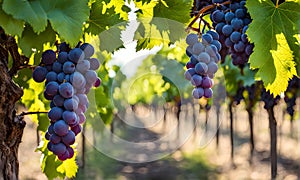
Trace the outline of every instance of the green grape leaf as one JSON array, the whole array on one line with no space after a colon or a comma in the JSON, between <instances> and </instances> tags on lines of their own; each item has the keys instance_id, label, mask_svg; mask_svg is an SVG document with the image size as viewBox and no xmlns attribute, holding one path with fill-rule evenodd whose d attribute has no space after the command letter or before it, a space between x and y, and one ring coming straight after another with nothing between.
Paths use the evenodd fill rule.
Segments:
<instances>
[{"instance_id":1,"label":"green grape leaf","mask_svg":"<svg viewBox=\"0 0 300 180\"><path fill-rule=\"evenodd\" d=\"M74 156L70 159L68 159L64 161L60 161L57 157L56 155L55 155L47 149L47 146L48 142L45 138L45 133L42 133L42 141L40 142L40 146L35 150L37 151L41 151L42 155L42 161L41 166L42 172L46 175L48 179L57 179L57 177L63 178L67 177L68 178L74 178L78 170L78 167L76 163L76 156L77 154L76 147L72 145L71 147L74 149Z\"/></svg>"},{"instance_id":2,"label":"green grape leaf","mask_svg":"<svg viewBox=\"0 0 300 180\"><path fill-rule=\"evenodd\" d=\"M14 19L23 20L29 23L33 28L34 32L38 33L44 31L47 25L47 15L42 6L40 2L41 1L37 1L17 0L3 0L2 9L8 14L12 15Z\"/></svg>"},{"instance_id":3,"label":"green grape leaf","mask_svg":"<svg viewBox=\"0 0 300 180\"><path fill-rule=\"evenodd\" d=\"M243 81L243 85L244 87L249 86L250 86L255 83L255 72L248 67L250 66L245 66L243 69L243 74L240 79L241 80Z\"/></svg>"},{"instance_id":4,"label":"green grape leaf","mask_svg":"<svg viewBox=\"0 0 300 180\"><path fill-rule=\"evenodd\" d=\"M289 80L295 75L297 75L296 68L297 63L298 74L300 70L299 48L299 44L295 36L299 33L300 23L300 4L293 2L285 2L276 7L270 0L262 1L255 0L251 1L247 1L246 5L253 20L247 31L249 38L254 44L254 51L249 60L251 69L258 69L256 76L260 78L264 82L264 86L275 96L286 90Z\"/></svg>"},{"instance_id":5,"label":"green grape leaf","mask_svg":"<svg viewBox=\"0 0 300 180\"><path fill-rule=\"evenodd\" d=\"M52 44L54 43L56 38L54 30L53 30L49 24L48 24L47 28L42 32L38 34L35 33L31 26L27 25L24 30L19 40L19 46L25 56L30 57L33 52L33 49L36 49L37 53L38 52L43 50L43 44L50 42Z\"/></svg>"},{"instance_id":6,"label":"green grape leaf","mask_svg":"<svg viewBox=\"0 0 300 180\"><path fill-rule=\"evenodd\" d=\"M88 22L88 27L86 31L91 33L95 35L97 35L102 32L108 29L108 27L110 27L118 24L124 21L120 18L120 14L116 14L114 7L108 8L104 1L97 1L93 3L91 7L91 11L90 16Z\"/></svg>"},{"instance_id":7,"label":"green grape leaf","mask_svg":"<svg viewBox=\"0 0 300 180\"><path fill-rule=\"evenodd\" d=\"M100 40L100 50L103 51L105 50L109 52L114 52L114 51L124 47L123 45L123 41L121 39L121 31L122 31L121 27L117 26L112 26L114 27L109 27L111 28L107 30L102 32L99 36Z\"/></svg>"},{"instance_id":8,"label":"green grape leaf","mask_svg":"<svg viewBox=\"0 0 300 180\"><path fill-rule=\"evenodd\" d=\"M38 114L37 119L38 117L38 125L37 129L40 131L46 132L48 128L48 127L50 124L50 122L48 118L47 114Z\"/></svg>"},{"instance_id":9,"label":"green grape leaf","mask_svg":"<svg viewBox=\"0 0 300 180\"><path fill-rule=\"evenodd\" d=\"M52 27L59 35L59 36L72 46L74 46L77 44L83 33L83 23L88 19L89 13L88 1L86 0L82 0L78 1L76 0L62 1L56 0L58 1L45 2L44 5L45 11L47 12L47 16L50 22Z\"/></svg>"},{"instance_id":10,"label":"green grape leaf","mask_svg":"<svg viewBox=\"0 0 300 180\"><path fill-rule=\"evenodd\" d=\"M15 19L10 15L6 14L1 8L0 11L0 24L1 26L7 34L22 36L21 35L24 28L24 22L20 20Z\"/></svg>"},{"instance_id":11,"label":"green grape leaf","mask_svg":"<svg viewBox=\"0 0 300 180\"><path fill-rule=\"evenodd\" d=\"M74 155L71 159L68 159L62 162L57 168L57 172L64 174L66 177L71 178L75 177L78 169L78 167L76 163L76 156L77 154L75 150Z\"/></svg>"},{"instance_id":12,"label":"green grape leaf","mask_svg":"<svg viewBox=\"0 0 300 180\"><path fill-rule=\"evenodd\" d=\"M158 4L154 7L154 17L159 17L177 21L177 22L186 23L190 20L190 10L192 5L192 1L188 0L175 0L177 1L171 0L160 0Z\"/></svg>"},{"instance_id":13,"label":"green grape leaf","mask_svg":"<svg viewBox=\"0 0 300 180\"><path fill-rule=\"evenodd\" d=\"M57 177L64 177L64 174L57 172L57 167L61 165L62 163L61 161L55 160L57 159L55 155L47 150L46 149L44 153L43 151L44 156L42 162L41 169L42 167L42 172L46 175L48 179L53 179Z\"/></svg>"},{"instance_id":14,"label":"green grape leaf","mask_svg":"<svg viewBox=\"0 0 300 180\"><path fill-rule=\"evenodd\" d=\"M152 18L153 16L153 8L156 6L157 2L155 1L150 0L146 1L139 1L135 0L134 2L137 9L138 8L137 12L136 10L137 16L137 17L142 18Z\"/></svg>"},{"instance_id":15,"label":"green grape leaf","mask_svg":"<svg viewBox=\"0 0 300 180\"><path fill-rule=\"evenodd\" d=\"M114 9L115 13L120 15L120 19L121 18L125 20L128 20L128 11L129 13L131 11L130 6L129 8L126 4L125 6L125 1L123 0L111 0L109 4L108 3L108 8L114 7Z\"/></svg>"}]
</instances>

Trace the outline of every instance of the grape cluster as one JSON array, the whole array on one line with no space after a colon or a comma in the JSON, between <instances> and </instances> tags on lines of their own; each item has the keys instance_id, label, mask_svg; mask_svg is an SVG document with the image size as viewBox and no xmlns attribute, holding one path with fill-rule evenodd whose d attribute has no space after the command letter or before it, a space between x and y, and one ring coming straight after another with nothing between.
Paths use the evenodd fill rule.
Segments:
<instances>
[{"instance_id":1,"label":"grape cluster","mask_svg":"<svg viewBox=\"0 0 300 180\"><path fill-rule=\"evenodd\" d=\"M201 41L198 40L198 35L192 33L187 35L186 40L187 45L186 53L190 59L187 63L186 66L187 69L185 73L185 78L191 82L194 87L192 94L195 99L199 99L204 96L206 98L211 98L213 93L211 87L213 86L213 82L212 78L213 78L218 69L218 65L217 64L221 59L219 52L222 48L221 43L217 40L219 40L219 35L214 31L209 30L201 36Z\"/></svg>"},{"instance_id":2,"label":"grape cluster","mask_svg":"<svg viewBox=\"0 0 300 180\"><path fill-rule=\"evenodd\" d=\"M297 96L300 85L300 79L297 77L293 77L289 82L287 89L284 94L284 100L287 106L286 109L288 113L291 117L294 117L295 108Z\"/></svg>"},{"instance_id":3,"label":"grape cluster","mask_svg":"<svg viewBox=\"0 0 300 180\"><path fill-rule=\"evenodd\" d=\"M45 81L45 86L44 97L52 102L50 104L51 110L47 113L50 120L50 126L49 126L45 136L47 140L49 140L47 147L51 151L62 161L73 157L74 151L70 145L74 144L76 135L81 132L82 129L81 124L85 122L86 118L84 114L88 107L89 102L86 94L88 93L93 86L96 87L100 86L101 80L95 71L100 67L100 63L98 59L92 57L94 53L94 49L93 46L87 43L79 44L75 49L69 49L66 43L62 43L59 47L58 55L52 50L47 50L42 53L42 57L40 65L35 68L32 75L33 79L38 83Z\"/></svg>"},{"instance_id":4,"label":"grape cluster","mask_svg":"<svg viewBox=\"0 0 300 180\"><path fill-rule=\"evenodd\" d=\"M232 2L228 5L223 5L214 10L211 14L210 17L213 22L213 25L215 29L220 36L220 41L224 46L224 47L228 48L232 58L232 63L237 66L244 66L248 61L250 55L251 55L254 46L249 41L247 37L246 33L248 26L251 22L250 16L245 6L246 1L241 1L239 2ZM222 3L219 0L218 3Z\"/></svg>"}]
</instances>

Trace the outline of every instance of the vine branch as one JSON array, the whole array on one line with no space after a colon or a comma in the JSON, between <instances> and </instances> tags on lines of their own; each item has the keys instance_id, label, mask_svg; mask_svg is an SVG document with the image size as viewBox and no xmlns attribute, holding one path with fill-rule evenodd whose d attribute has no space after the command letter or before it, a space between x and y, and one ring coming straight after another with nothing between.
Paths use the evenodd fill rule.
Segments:
<instances>
[{"instance_id":1,"label":"vine branch","mask_svg":"<svg viewBox=\"0 0 300 180\"><path fill-rule=\"evenodd\" d=\"M20 117L21 116L29 115L36 114L45 114L49 112L46 111L38 111L34 112L22 112L22 113L18 115L16 115Z\"/></svg>"}]
</instances>

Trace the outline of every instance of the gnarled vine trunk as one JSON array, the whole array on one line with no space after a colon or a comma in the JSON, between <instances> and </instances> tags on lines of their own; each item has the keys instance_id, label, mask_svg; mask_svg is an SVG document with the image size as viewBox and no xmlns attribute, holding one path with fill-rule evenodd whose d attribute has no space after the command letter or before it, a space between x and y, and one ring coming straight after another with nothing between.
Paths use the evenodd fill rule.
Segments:
<instances>
[{"instance_id":1,"label":"gnarled vine trunk","mask_svg":"<svg viewBox=\"0 0 300 180\"><path fill-rule=\"evenodd\" d=\"M26 124L22 117L16 116L15 105L18 100L22 97L23 93L22 89L15 84L12 79L12 75L16 73L18 66L23 63L23 56L20 56L17 50L17 45L14 38L10 36L5 35L4 31L0 27L0 180L18 179L19 170L18 153L19 144L21 143L21 139L23 134L23 130ZM13 65L11 69L8 68L8 61L9 53L13 60Z\"/></svg>"}]
</instances>

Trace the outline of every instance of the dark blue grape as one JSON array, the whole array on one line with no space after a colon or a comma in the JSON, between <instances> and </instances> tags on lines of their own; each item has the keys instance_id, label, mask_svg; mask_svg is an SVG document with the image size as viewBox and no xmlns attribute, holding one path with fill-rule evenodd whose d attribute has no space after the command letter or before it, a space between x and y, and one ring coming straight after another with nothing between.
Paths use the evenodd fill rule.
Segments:
<instances>
[{"instance_id":1,"label":"dark blue grape","mask_svg":"<svg viewBox=\"0 0 300 180\"><path fill-rule=\"evenodd\" d=\"M32 76L34 80L34 81L39 82L43 82L45 79L48 72L46 68L44 67L39 66L35 68L33 72Z\"/></svg>"},{"instance_id":2,"label":"dark blue grape","mask_svg":"<svg viewBox=\"0 0 300 180\"><path fill-rule=\"evenodd\" d=\"M52 144L56 144L60 143L62 139L61 138L61 137L54 133L54 135L53 133L50 137L50 141Z\"/></svg>"},{"instance_id":3,"label":"dark blue grape","mask_svg":"<svg viewBox=\"0 0 300 180\"><path fill-rule=\"evenodd\" d=\"M193 68L189 68L185 73L184 75L186 79L190 81L192 76L195 74L196 74L195 69Z\"/></svg>"},{"instance_id":4,"label":"dark blue grape","mask_svg":"<svg viewBox=\"0 0 300 180\"><path fill-rule=\"evenodd\" d=\"M224 17L224 12L223 12L219 10L215 10L212 14L212 18L213 22L218 23L223 21Z\"/></svg>"},{"instance_id":5,"label":"dark blue grape","mask_svg":"<svg viewBox=\"0 0 300 180\"><path fill-rule=\"evenodd\" d=\"M54 96L56 95L58 91L59 85L57 82L53 81L52 81L48 83L45 88L45 92L47 95Z\"/></svg>"},{"instance_id":6,"label":"dark blue grape","mask_svg":"<svg viewBox=\"0 0 300 180\"><path fill-rule=\"evenodd\" d=\"M52 66L52 70L57 73L60 73L62 70L62 64L56 61L57 62L54 62Z\"/></svg>"},{"instance_id":7,"label":"dark blue grape","mask_svg":"<svg viewBox=\"0 0 300 180\"><path fill-rule=\"evenodd\" d=\"M186 43L191 46L192 46L196 43L198 42L198 35L196 34L190 33L192 34L188 34L186 38Z\"/></svg>"},{"instance_id":8,"label":"dark blue grape","mask_svg":"<svg viewBox=\"0 0 300 180\"><path fill-rule=\"evenodd\" d=\"M68 55L69 60L73 62L73 63L77 63L79 60L83 60L85 56L84 52L79 48L75 48L71 50Z\"/></svg>"},{"instance_id":9,"label":"dark blue grape","mask_svg":"<svg viewBox=\"0 0 300 180\"><path fill-rule=\"evenodd\" d=\"M233 46L233 42L231 41L229 37L227 38L226 39L224 43L226 47L231 48L229 47Z\"/></svg>"},{"instance_id":10,"label":"dark blue grape","mask_svg":"<svg viewBox=\"0 0 300 180\"><path fill-rule=\"evenodd\" d=\"M52 145L52 149L53 153L59 156L64 154L66 151L66 146L62 143L57 143L59 144L54 144Z\"/></svg>"},{"instance_id":11,"label":"dark blue grape","mask_svg":"<svg viewBox=\"0 0 300 180\"><path fill-rule=\"evenodd\" d=\"M75 112L71 111L64 111L62 115L63 118L66 123L70 125L75 124L79 121L78 120Z\"/></svg>"},{"instance_id":12,"label":"dark blue grape","mask_svg":"<svg viewBox=\"0 0 300 180\"><path fill-rule=\"evenodd\" d=\"M87 43L83 43L80 47L80 50L81 48L84 52L85 56L85 58L87 58L91 57L94 53L94 48L91 44Z\"/></svg>"},{"instance_id":13,"label":"dark blue grape","mask_svg":"<svg viewBox=\"0 0 300 180\"><path fill-rule=\"evenodd\" d=\"M239 43L234 44L234 50L237 52L243 52L245 49L245 44L241 41L237 42Z\"/></svg>"},{"instance_id":14,"label":"dark blue grape","mask_svg":"<svg viewBox=\"0 0 300 180\"><path fill-rule=\"evenodd\" d=\"M70 83L66 82L67 83L64 83L60 85L59 86L59 92L62 97L66 98L70 98L74 95L74 91L73 87Z\"/></svg>"},{"instance_id":15,"label":"dark blue grape","mask_svg":"<svg viewBox=\"0 0 300 180\"><path fill-rule=\"evenodd\" d=\"M219 34L214 31L210 30L206 32L206 33L211 35L213 38L213 40L219 40Z\"/></svg>"},{"instance_id":16,"label":"dark blue grape","mask_svg":"<svg viewBox=\"0 0 300 180\"><path fill-rule=\"evenodd\" d=\"M222 47L221 43L217 40L213 40L213 42L211 44L215 45L217 49L218 53L222 48Z\"/></svg>"},{"instance_id":17,"label":"dark blue grape","mask_svg":"<svg viewBox=\"0 0 300 180\"><path fill-rule=\"evenodd\" d=\"M238 31L239 30L243 27L243 20L237 18L233 18L235 19L232 19L231 24L234 30Z\"/></svg>"},{"instance_id":18,"label":"dark blue grape","mask_svg":"<svg viewBox=\"0 0 300 180\"><path fill-rule=\"evenodd\" d=\"M222 32L222 30L225 25L225 23L221 22L222 23L218 23L215 28L216 29L216 33L217 31L220 35Z\"/></svg>"},{"instance_id":19,"label":"dark blue grape","mask_svg":"<svg viewBox=\"0 0 300 180\"><path fill-rule=\"evenodd\" d=\"M201 62L200 62L196 64L195 69L196 73L202 75L206 74L208 69L207 65L205 63Z\"/></svg>"},{"instance_id":20,"label":"dark blue grape","mask_svg":"<svg viewBox=\"0 0 300 180\"><path fill-rule=\"evenodd\" d=\"M68 61L64 63L63 66L63 72L66 74L70 74L74 72L76 67L75 68L75 64L73 62L69 61Z\"/></svg>"},{"instance_id":21,"label":"dark blue grape","mask_svg":"<svg viewBox=\"0 0 300 180\"><path fill-rule=\"evenodd\" d=\"M204 97L207 98L211 98L213 95L213 90L210 88L205 88L204 91Z\"/></svg>"},{"instance_id":22,"label":"dark blue grape","mask_svg":"<svg viewBox=\"0 0 300 180\"><path fill-rule=\"evenodd\" d=\"M54 102L55 106L62 107L64 105L64 101L65 99L60 95L55 95L53 99L53 104Z\"/></svg>"},{"instance_id":23,"label":"dark blue grape","mask_svg":"<svg viewBox=\"0 0 300 180\"><path fill-rule=\"evenodd\" d=\"M64 110L58 107L53 107L48 113L49 120L50 118L52 122L56 122L58 120L62 118L63 111Z\"/></svg>"},{"instance_id":24,"label":"dark blue grape","mask_svg":"<svg viewBox=\"0 0 300 180\"><path fill-rule=\"evenodd\" d=\"M245 13L244 9L237 9L235 12L235 16L238 18L243 19L245 17Z\"/></svg>"},{"instance_id":25,"label":"dark blue grape","mask_svg":"<svg viewBox=\"0 0 300 180\"><path fill-rule=\"evenodd\" d=\"M65 136L68 132L69 127L68 126L64 120L59 120L55 122L54 125L53 129L56 134L60 136Z\"/></svg>"},{"instance_id":26,"label":"dark blue grape","mask_svg":"<svg viewBox=\"0 0 300 180\"><path fill-rule=\"evenodd\" d=\"M57 80L60 84L61 83L63 82L65 78L65 74L62 72L58 74L57 76Z\"/></svg>"},{"instance_id":27,"label":"dark blue grape","mask_svg":"<svg viewBox=\"0 0 300 180\"><path fill-rule=\"evenodd\" d=\"M224 25L222 29L222 33L226 36L230 36L230 35L233 31L233 27L230 25Z\"/></svg>"},{"instance_id":28,"label":"dark blue grape","mask_svg":"<svg viewBox=\"0 0 300 180\"><path fill-rule=\"evenodd\" d=\"M248 41L247 35L246 34L242 34L241 36L241 40L245 43L249 42Z\"/></svg>"},{"instance_id":29,"label":"dark blue grape","mask_svg":"<svg viewBox=\"0 0 300 180\"><path fill-rule=\"evenodd\" d=\"M202 83L202 77L200 75L194 74L191 79L191 83L195 86L200 86Z\"/></svg>"},{"instance_id":30,"label":"dark blue grape","mask_svg":"<svg viewBox=\"0 0 300 180\"><path fill-rule=\"evenodd\" d=\"M46 76L46 80L47 82L56 81L57 79L57 73L53 72L55 71L52 71L48 72Z\"/></svg>"},{"instance_id":31,"label":"dark blue grape","mask_svg":"<svg viewBox=\"0 0 300 180\"><path fill-rule=\"evenodd\" d=\"M52 50L46 50L46 51L42 53L42 63L46 64L47 65L52 65L56 59L56 53Z\"/></svg>"},{"instance_id":32,"label":"dark blue grape","mask_svg":"<svg viewBox=\"0 0 300 180\"><path fill-rule=\"evenodd\" d=\"M231 22L231 21L235 16L236 15L232 12L227 12L225 15L225 21L227 22Z\"/></svg>"},{"instance_id":33,"label":"dark blue grape","mask_svg":"<svg viewBox=\"0 0 300 180\"><path fill-rule=\"evenodd\" d=\"M69 130L67 134L61 138L62 142L67 146L71 145L75 143L75 133L73 131Z\"/></svg>"},{"instance_id":34,"label":"dark blue grape","mask_svg":"<svg viewBox=\"0 0 300 180\"><path fill-rule=\"evenodd\" d=\"M203 97L204 93L204 91L202 87L197 87L193 89L192 94L195 99L201 99L199 98Z\"/></svg>"},{"instance_id":35,"label":"dark blue grape","mask_svg":"<svg viewBox=\"0 0 300 180\"><path fill-rule=\"evenodd\" d=\"M203 34L202 37L202 43L207 45L211 43L212 43L213 39L213 37L209 34L205 33L207 34Z\"/></svg>"},{"instance_id":36,"label":"dark blue grape","mask_svg":"<svg viewBox=\"0 0 300 180\"><path fill-rule=\"evenodd\" d=\"M241 33L236 31L235 31L230 35L230 39L233 43L237 43L241 38Z\"/></svg>"},{"instance_id":37,"label":"dark blue grape","mask_svg":"<svg viewBox=\"0 0 300 180\"><path fill-rule=\"evenodd\" d=\"M63 51L64 52L60 52L58 55L58 57L57 61L62 64L66 62L67 60L68 62L68 53Z\"/></svg>"}]
</instances>

